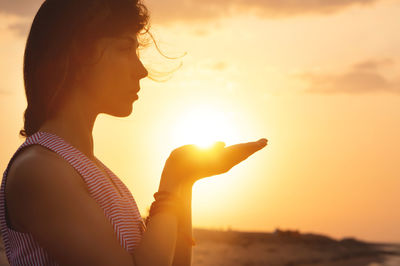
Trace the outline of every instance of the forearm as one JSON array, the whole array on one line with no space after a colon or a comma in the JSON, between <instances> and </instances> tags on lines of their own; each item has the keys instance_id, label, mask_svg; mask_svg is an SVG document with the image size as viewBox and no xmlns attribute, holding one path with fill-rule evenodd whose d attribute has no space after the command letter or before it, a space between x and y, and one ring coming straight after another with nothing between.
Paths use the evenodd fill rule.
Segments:
<instances>
[{"instance_id":1,"label":"forearm","mask_svg":"<svg viewBox=\"0 0 400 266\"><path fill-rule=\"evenodd\" d=\"M182 216L180 221L178 225L178 230L177 234L176 245L173 262L172 266L186 266L191 265L192 253L192 247L191 243L192 235L192 212L191 208L192 202L192 184L188 184L186 185L182 185L180 192L180 196L183 200L184 204L182 211Z\"/></svg>"},{"instance_id":2,"label":"forearm","mask_svg":"<svg viewBox=\"0 0 400 266\"><path fill-rule=\"evenodd\" d=\"M177 233L178 221L175 215L169 212L160 212L153 216L148 223L139 245L134 252L134 260L136 266L153 265L171 265L173 259L175 248Z\"/></svg>"},{"instance_id":3,"label":"forearm","mask_svg":"<svg viewBox=\"0 0 400 266\"><path fill-rule=\"evenodd\" d=\"M139 246L135 249L133 257L136 265L142 266L147 265L171 265L174 257L178 228L178 217L172 211L163 211L157 213L150 218ZM161 181L159 191L167 191L177 195L180 193L179 187L170 185Z\"/></svg>"}]
</instances>

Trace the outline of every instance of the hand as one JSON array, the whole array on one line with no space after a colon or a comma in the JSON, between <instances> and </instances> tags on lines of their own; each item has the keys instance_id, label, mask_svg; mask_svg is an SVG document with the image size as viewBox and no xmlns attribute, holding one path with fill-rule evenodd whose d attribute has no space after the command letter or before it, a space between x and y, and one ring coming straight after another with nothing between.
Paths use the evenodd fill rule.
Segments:
<instances>
[{"instance_id":1,"label":"hand","mask_svg":"<svg viewBox=\"0 0 400 266\"><path fill-rule=\"evenodd\" d=\"M220 174L227 172L234 166L244 160L257 151L263 148L267 145L268 140L264 138L257 141L237 144L226 147L224 142L217 142L210 148L201 148L193 144L186 145L179 147L172 151L165 164L161 179L165 182L171 182L177 185L180 185L184 183L193 183L202 178Z\"/></svg>"}]
</instances>

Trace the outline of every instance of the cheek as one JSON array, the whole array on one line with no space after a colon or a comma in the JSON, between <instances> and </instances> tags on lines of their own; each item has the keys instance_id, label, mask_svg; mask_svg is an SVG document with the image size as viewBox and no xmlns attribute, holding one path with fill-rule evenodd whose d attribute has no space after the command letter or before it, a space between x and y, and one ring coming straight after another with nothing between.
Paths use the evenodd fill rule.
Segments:
<instances>
[{"instance_id":1,"label":"cheek","mask_svg":"<svg viewBox=\"0 0 400 266\"><path fill-rule=\"evenodd\" d=\"M100 76L103 84L113 88L113 89L117 89L115 85L121 85L121 83L125 82L128 76L128 69L127 65L123 60L113 59L114 60L110 60L104 64L102 69L101 72L101 76Z\"/></svg>"},{"instance_id":2,"label":"cheek","mask_svg":"<svg viewBox=\"0 0 400 266\"><path fill-rule=\"evenodd\" d=\"M123 92L128 90L130 85L129 67L128 60L122 58L114 57L110 58L106 58L99 63L94 72L96 76L94 76L96 87L97 94L105 95L103 96L107 97L111 97L115 96L119 94L118 92Z\"/></svg>"},{"instance_id":3,"label":"cheek","mask_svg":"<svg viewBox=\"0 0 400 266\"><path fill-rule=\"evenodd\" d=\"M108 113L113 113L119 108L126 108L127 105L131 105L130 99L131 95L127 92L132 89L132 81L129 73L129 63L127 59L114 58L111 60L103 61L101 65L99 65L95 72L95 82L93 100L97 102L98 108Z\"/></svg>"}]
</instances>

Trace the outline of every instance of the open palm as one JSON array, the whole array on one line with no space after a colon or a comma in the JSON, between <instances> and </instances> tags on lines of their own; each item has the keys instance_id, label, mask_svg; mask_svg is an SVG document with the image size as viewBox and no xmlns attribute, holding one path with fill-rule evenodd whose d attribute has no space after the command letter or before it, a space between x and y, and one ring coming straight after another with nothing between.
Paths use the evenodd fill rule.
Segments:
<instances>
[{"instance_id":1,"label":"open palm","mask_svg":"<svg viewBox=\"0 0 400 266\"><path fill-rule=\"evenodd\" d=\"M267 145L267 139L261 139L258 141L241 143L225 147L225 142L217 142L210 148L204 149L192 144L184 145L173 150L167 160L164 168L163 175L170 175L180 179L179 182L194 182L202 178L224 173L230 170L231 168L247 158L254 153Z\"/></svg>"}]
</instances>

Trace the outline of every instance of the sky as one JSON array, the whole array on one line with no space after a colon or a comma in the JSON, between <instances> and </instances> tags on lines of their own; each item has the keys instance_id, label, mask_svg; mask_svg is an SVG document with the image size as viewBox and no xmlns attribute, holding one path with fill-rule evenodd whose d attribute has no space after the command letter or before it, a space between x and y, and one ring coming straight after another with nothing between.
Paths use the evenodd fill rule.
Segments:
<instances>
[{"instance_id":1,"label":"sky","mask_svg":"<svg viewBox=\"0 0 400 266\"><path fill-rule=\"evenodd\" d=\"M96 157L102 160L130 189L138 204L142 217L146 214L158 186L165 161L173 149L185 144L223 141L228 145L268 138L268 145L226 173L197 181L193 188L193 227L250 231L296 230L327 235L335 238L352 237L368 241L400 242L400 112L400 2L393 0L281 0L187 1L177 0L163 1L149 0L144 2L151 14L151 30L161 50L169 56L187 55L174 60L157 57L153 46L143 52L144 65L156 69L172 69L182 64L167 82L156 82L147 78L141 81L141 90L130 117L120 118L104 114L98 116L93 132ZM0 167L4 170L13 153L24 140L17 135L23 124L23 113L26 107L22 70L24 47L32 20L42 1L34 0L0 1L0 122L2 126L0 141Z\"/></svg>"}]
</instances>

